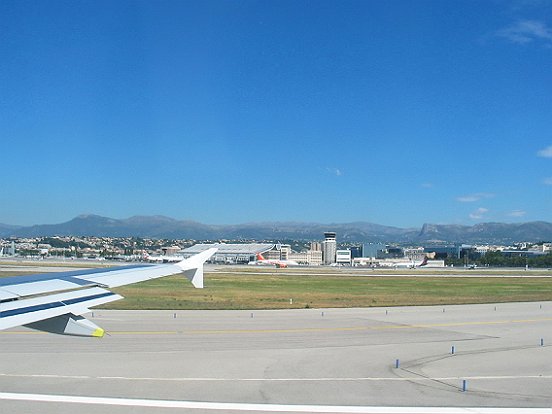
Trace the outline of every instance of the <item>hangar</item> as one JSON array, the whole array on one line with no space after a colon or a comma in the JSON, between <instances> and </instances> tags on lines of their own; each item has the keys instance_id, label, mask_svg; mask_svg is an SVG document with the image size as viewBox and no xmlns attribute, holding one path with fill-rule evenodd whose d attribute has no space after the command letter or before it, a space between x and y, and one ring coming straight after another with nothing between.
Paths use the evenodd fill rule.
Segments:
<instances>
[{"instance_id":1,"label":"hangar","mask_svg":"<svg viewBox=\"0 0 552 414\"><path fill-rule=\"evenodd\" d=\"M224 243L214 243L212 244L197 244L191 247L182 250L179 254L186 258L214 247L218 249L215 255L211 258L210 262L213 263L238 264L245 264L256 261L257 255L260 254L264 254L270 251L277 249L277 245L273 244L263 243L226 244Z\"/></svg>"}]
</instances>

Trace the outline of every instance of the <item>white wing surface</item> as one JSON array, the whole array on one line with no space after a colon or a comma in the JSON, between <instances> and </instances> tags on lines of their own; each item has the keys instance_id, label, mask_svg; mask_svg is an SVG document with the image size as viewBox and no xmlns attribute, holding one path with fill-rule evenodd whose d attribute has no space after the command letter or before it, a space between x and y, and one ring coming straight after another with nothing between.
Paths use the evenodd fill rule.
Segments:
<instances>
[{"instance_id":1,"label":"white wing surface","mask_svg":"<svg viewBox=\"0 0 552 414\"><path fill-rule=\"evenodd\" d=\"M104 330L80 315L89 312L91 307L121 299L121 296L106 289L166 276L184 273L196 288L203 288L203 265L218 249L212 248L175 264L140 265L102 269L84 270L67 272L0 278L0 330L22 325L35 329L59 334L85 336L104 336Z\"/></svg>"}]
</instances>

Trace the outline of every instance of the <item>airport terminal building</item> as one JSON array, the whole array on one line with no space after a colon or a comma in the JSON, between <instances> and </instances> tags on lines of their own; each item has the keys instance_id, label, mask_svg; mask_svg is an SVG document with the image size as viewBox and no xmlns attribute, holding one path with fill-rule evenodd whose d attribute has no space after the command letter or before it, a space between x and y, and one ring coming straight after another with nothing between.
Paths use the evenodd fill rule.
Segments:
<instances>
[{"instance_id":1,"label":"airport terminal building","mask_svg":"<svg viewBox=\"0 0 552 414\"><path fill-rule=\"evenodd\" d=\"M265 243L228 244L220 243L215 243L213 244L197 244L191 247L182 250L179 254L185 258L187 258L214 247L218 249L214 256L211 258L210 262L220 264L247 264L256 260L258 254L272 256L270 252L279 250L278 245Z\"/></svg>"},{"instance_id":2,"label":"airport terminal building","mask_svg":"<svg viewBox=\"0 0 552 414\"><path fill-rule=\"evenodd\" d=\"M294 261L301 265L322 265L322 251L309 250L301 253L292 252L291 246L287 244L257 243L235 244L215 243L213 244L197 244L191 247L181 250L177 255L187 258L213 247L218 249L214 256L210 260L211 263L222 264L246 264L257 261L258 255L262 255L264 259L271 260L289 260Z\"/></svg>"}]
</instances>

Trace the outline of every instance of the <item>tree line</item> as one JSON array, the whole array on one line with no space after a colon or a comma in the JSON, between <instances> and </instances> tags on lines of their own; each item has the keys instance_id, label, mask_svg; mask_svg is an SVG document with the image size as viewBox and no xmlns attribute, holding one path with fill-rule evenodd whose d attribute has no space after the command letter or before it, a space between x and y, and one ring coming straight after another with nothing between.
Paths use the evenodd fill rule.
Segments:
<instances>
[{"instance_id":1,"label":"tree line","mask_svg":"<svg viewBox=\"0 0 552 414\"><path fill-rule=\"evenodd\" d=\"M491 251L480 257L472 258L467 256L462 258L447 258L445 261L446 265L462 266L469 265L474 265L488 267L521 267L548 268L552 268L552 253L537 256L525 257L521 255L511 256L513 255L506 255L499 251Z\"/></svg>"}]
</instances>

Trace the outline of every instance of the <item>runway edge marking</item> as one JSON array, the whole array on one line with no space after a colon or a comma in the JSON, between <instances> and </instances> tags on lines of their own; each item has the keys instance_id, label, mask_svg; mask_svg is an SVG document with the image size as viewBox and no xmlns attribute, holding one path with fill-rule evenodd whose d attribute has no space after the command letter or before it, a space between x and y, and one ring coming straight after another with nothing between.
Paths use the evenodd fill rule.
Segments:
<instances>
[{"instance_id":1,"label":"runway edge marking","mask_svg":"<svg viewBox=\"0 0 552 414\"><path fill-rule=\"evenodd\" d=\"M272 412L292 412L324 413L347 414L352 413L377 414L497 414L552 414L552 408L506 408L484 407L384 407L350 406L297 405L281 404L228 403L220 402L209 402L165 400L95 397L74 396L66 395L28 394L20 393L6 393L0 392L0 400L54 403L65 403L98 405L185 409L197 409L221 411L249 411Z\"/></svg>"}]
</instances>

